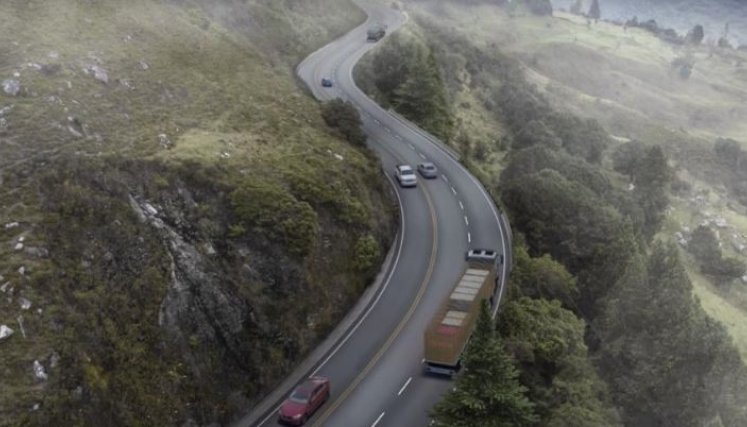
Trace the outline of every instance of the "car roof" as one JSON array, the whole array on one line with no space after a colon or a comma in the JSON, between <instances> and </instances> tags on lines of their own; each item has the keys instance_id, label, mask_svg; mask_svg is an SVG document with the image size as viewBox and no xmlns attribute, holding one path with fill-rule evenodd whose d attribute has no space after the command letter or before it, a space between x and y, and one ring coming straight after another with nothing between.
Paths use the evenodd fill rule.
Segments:
<instances>
[{"instance_id":1,"label":"car roof","mask_svg":"<svg viewBox=\"0 0 747 427\"><path fill-rule=\"evenodd\" d=\"M398 165L397 168L402 171L408 170L412 170L412 167L408 165Z\"/></svg>"},{"instance_id":2,"label":"car roof","mask_svg":"<svg viewBox=\"0 0 747 427\"><path fill-rule=\"evenodd\" d=\"M296 387L296 390L301 390L312 391L317 385L325 383L329 381L326 377L316 377L311 377L307 379Z\"/></svg>"},{"instance_id":3,"label":"car roof","mask_svg":"<svg viewBox=\"0 0 747 427\"><path fill-rule=\"evenodd\" d=\"M435 168L435 165L433 163L429 162L423 162L425 163L421 163L421 166L425 168Z\"/></svg>"}]
</instances>

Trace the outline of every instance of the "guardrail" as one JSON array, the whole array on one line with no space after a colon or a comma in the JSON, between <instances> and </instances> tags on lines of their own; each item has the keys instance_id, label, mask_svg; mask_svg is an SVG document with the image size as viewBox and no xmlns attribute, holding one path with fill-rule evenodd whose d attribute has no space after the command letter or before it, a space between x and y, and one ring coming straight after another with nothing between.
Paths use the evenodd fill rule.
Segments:
<instances>
[{"instance_id":1,"label":"guardrail","mask_svg":"<svg viewBox=\"0 0 747 427\"><path fill-rule=\"evenodd\" d=\"M426 131L402 116L391 108L390 107L387 111L391 116L414 132L438 146L451 157L458 161L461 159L461 156L452 148L433 135Z\"/></svg>"}]
</instances>

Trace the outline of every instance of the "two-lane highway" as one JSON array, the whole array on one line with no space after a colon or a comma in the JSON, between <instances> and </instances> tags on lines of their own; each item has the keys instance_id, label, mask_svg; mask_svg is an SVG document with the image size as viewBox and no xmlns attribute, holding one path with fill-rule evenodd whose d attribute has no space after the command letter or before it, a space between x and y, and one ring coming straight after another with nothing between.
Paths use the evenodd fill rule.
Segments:
<instances>
[{"instance_id":1,"label":"two-lane highway","mask_svg":"<svg viewBox=\"0 0 747 427\"><path fill-rule=\"evenodd\" d=\"M491 248L503 254L509 249L508 234L502 218L482 186L451 154L416 127L382 109L358 89L352 78L353 67L364 54L377 45L366 41L366 30L375 23L386 24L389 34L406 23L406 16L395 9L359 2L369 17L366 23L311 55L298 66L297 73L319 100L340 98L350 101L359 109L370 146L376 151L390 180L396 164L406 163L414 166L425 161L433 162L439 169L439 179L427 180L420 178L417 188L403 189L396 187L403 219L392 268L373 302L351 329L308 373L328 376L332 384L332 397L309 422L315 426L427 426L428 412L452 382L422 375L423 334L430 319L462 273L465 252L470 248ZM276 425L274 410L262 415L254 425ZM333 87L321 87L322 77L333 79ZM507 272L504 265L500 274L501 294Z\"/></svg>"}]
</instances>

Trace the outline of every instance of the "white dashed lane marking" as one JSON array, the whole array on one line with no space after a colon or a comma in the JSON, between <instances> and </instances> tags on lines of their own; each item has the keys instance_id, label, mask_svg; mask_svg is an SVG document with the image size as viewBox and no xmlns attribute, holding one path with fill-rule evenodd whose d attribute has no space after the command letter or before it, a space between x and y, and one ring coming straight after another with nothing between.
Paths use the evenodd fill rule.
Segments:
<instances>
[{"instance_id":1,"label":"white dashed lane marking","mask_svg":"<svg viewBox=\"0 0 747 427\"><path fill-rule=\"evenodd\" d=\"M397 394L399 396L403 393L410 383L412 379L412 377L409 377L401 388Z\"/></svg>"},{"instance_id":2,"label":"white dashed lane marking","mask_svg":"<svg viewBox=\"0 0 747 427\"><path fill-rule=\"evenodd\" d=\"M375 427L381 420L384 417L385 413L386 412L382 412L379 416L374 422L371 426L371 427Z\"/></svg>"}]
</instances>

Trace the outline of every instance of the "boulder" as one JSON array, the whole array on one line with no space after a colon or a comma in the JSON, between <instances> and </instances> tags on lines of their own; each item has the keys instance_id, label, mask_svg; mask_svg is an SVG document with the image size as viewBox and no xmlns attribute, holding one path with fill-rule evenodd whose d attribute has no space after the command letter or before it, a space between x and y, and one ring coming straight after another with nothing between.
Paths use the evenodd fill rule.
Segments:
<instances>
[{"instance_id":1,"label":"boulder","mask_svg":"<svg viewBox=\"0 0 747 427\"><path fill-rule=\"evenodd\" d=\"M32 304L32 302L26 298L22 297L21 296L18 300L19 303L22 310L28 310L31 308Z\"/></svg>"},{"instance_id":2,"label":"boulder","mask_svg":"<svg viewBox=\"0 0 747 427\"><path fill-rule=\"evenodd\" d=\"M0 342L7 340L8 338L14 334L14 333L13 329L12 329L6 325L0 325Z\"/></svg>"},{"instance_id":3,"label":"boulder","mask_svg":"<svg viewBox=\"0 0 747 427\"><path fill-rule=\"evenodd\" d=\"M109 80L108 72L104 69L96 65L90 65L84 70L88 74L92 74L95 79L105 84L108 84Z\"/></svg>"},{"instance_id":4,"label":"boulder","mask_svg":"<svg viewBox=\"0 0 747 427\"><path fill-rule=\"evenodd\" d=\"M15 79L7 79L2 82L3 91L7 94L11 96L16 96L20 93L21 89L21 85L19 81Z\"/></svg>"},{"instance_id":5,"label":"boulder","mask_svg":"<svg viewBox=\"0 0 747 427\"><path fill-rule=\"evenodd\" d=\"M172 144L170 140L166 134L159 134L158 136L159 144L164 148L170 148Z\"/></svg>"},{"instance_id":6,"label":"boulder","mask_svg":"<svg viewBox=\"0 0 747 427\"><path fill-rule=\"evenodd\" d=\"M49 378L43 366L38 360L34 360L33 365L33 369L35 378L40 381L45 381Z\"/></svg>"}]
</instances>

